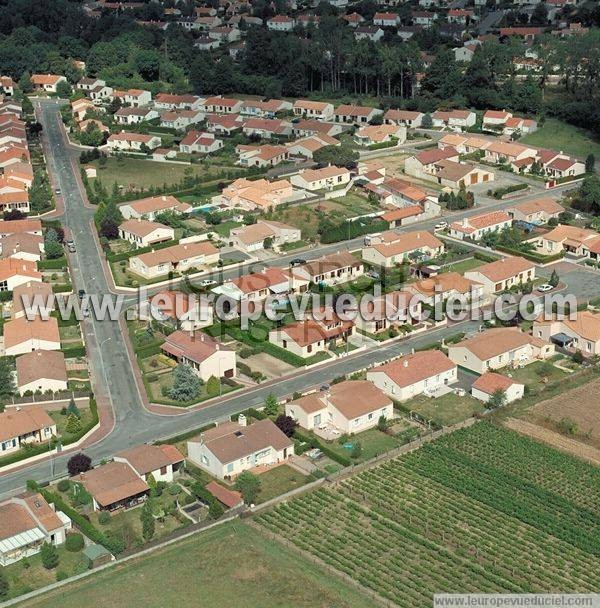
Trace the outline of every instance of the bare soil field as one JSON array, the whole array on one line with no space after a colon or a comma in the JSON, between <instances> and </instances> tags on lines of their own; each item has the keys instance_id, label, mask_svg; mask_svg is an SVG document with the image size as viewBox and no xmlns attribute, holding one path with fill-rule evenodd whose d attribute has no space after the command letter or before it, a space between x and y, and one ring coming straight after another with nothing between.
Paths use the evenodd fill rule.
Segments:
<instances>
[{"instance_id":1,"label":"bare soil field","mask_svg":"<svg viewBox=\"0 0 600 608\"><path fill-rule=\"evenodd\" d=\"M544 427L519 419L509 418L504 423L505 426L519 433L540 441L560 450L582 459L597 466L600 466L600 450L594 447L581 442Z\"/></svg>"}]
</instances>

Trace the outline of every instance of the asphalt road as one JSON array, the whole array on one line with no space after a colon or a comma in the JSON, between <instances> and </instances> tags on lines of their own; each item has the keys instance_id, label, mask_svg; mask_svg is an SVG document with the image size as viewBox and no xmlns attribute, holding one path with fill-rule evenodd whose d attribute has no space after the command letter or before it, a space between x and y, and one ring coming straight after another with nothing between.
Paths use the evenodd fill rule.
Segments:
<instances>
[{"instance_id":1,"label":"asphalt road","mask_svg":"<svg viewBox=\"0 0 600 608\"><path fill-rule=\"evenodd\" d=\"M115 414L115 427L111 433L85 451L96 462L130 446L163 438L199 427L211 422L222 420L246 408L262 404L269 392L281 397L322 384L337 377L378 363L421 346L427 345L460 331L471 332L477 329L479 321L468 321L442 328L389 345L345 357L265 386L261 386L224 398L217 403L197 411L175 416L159 416L145 410L132 373L132 365L117 321L97 321L90 317L83 322L95 393L108 395ZM67 146L62 133L57 103L51 100L36 101L39 117L49 144L48 167L62 191L65 202L64 223L70 230L78 252L70 257L75 290L85 289L88 294L102 294L109 293L100 258L89 226L94 211L86 208L75 173L79 170L78 161L79 151ZM12 494L23 489L28 479L45 480L63 475L70 455L64 454L0 476L0 496ZM311 258L343 249L357 249L363 240L362 239L316 248L302 257ZM269 263L284 267L296 254L278 258ZM449 214L446 219L454 219L482 211L478 208L468 212ZM419 228L430 229L438 219L417 224ZM490 203L485 209L506 206L506 202ZM592 277L576 282L588 288ZM541 196L537 193L518 200ZM597 285L600 275L593 274Z\"/></svg>"}]
</instances>

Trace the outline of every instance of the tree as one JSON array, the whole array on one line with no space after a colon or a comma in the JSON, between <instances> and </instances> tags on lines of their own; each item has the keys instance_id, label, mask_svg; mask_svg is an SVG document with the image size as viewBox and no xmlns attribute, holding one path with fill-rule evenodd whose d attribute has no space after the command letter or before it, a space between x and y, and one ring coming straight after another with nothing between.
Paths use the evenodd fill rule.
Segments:
<instances>
[{"instance_id":1,"label":"tree","mask_svg":"<svg viewBox=\"0 0 600 608\"><path fill-rule=\"evenodd\" d=\"M292 437L294 433L295 429L297 425L296 421L292 417L282 414L277 417L275 421L275 425L288 437Z\"/></svg>"},{"instance_id":2,"label":"tree","mask_svg":"<svg viewBox=\"0 0 600 608\"><path fill-rule=\"evenodd\" d=\"M61 245L58 241L51 241L44 244L44 251L47 259L57 259L62 257L63 253L63 249Z\"/></svg>"},{"instance_id":3,"label":"tree","mask_svg":"<svg viewBox=\"0 0 600 608\"><path fill-rule=\"evenodd\" d=\"M273 244L273 237L266 237L263 242L263 247L264 249L268 249L272 248Z\"/></svg>"},{"instance_id":4,"label":"tree","mask_svg":"<svg viewBox=\"0 0 600 608\"><path fill-rule=\"evenodd\" d=\"M558 273L554 270L553 270L549 279L549 284L555 287L559 284L560 280Z\"/></svg>"},{"instance_id":5,"label":"tree","mask_svg":"<svg viewBox=\"0 0 600 608\"><path fill-rule=\"evenodd\" d=\"M68 471L70 476L74 476L80 473L85 472L91 469L91 458L83 453L78 453L70 458L67 464Z\"/></svg>"},{"instance_id":6,"label":"tree","mask_svg":"<svg viewBox=\"0 0 600 608\"><path fill-rule=\"evenodd\" d=\"M341 166L346 166L351 165L357 161L359 157L359 152L351 148L348 146L342 145L340 146L325 146L314 152L313 156L313 160L318 163L323 164Z\"/></svg>"},{"instance_id":7,"label":"tree","mask_svg":"<svg viewBox=\"0 0 600 608\"><path fill-rule=\"evenodd\" d=\"M27 71L23 73L18 82L19 89L25 94L31 93L33 90L33 86L29 72Z\"/></svg>"},{"instance_id":8,"label":"tree","mask_svg":"<svg viewBox=\"0 0 600 608\"><path fill-rule=\"evenodd\" d=\"M575 209L596 215L600 215L600 176L593 174L586 177L581 184L573 200L572 205Z\"/></svg>"},{"instance_id":9,"label":"tree","mask_svg":"<svg viewBox=\"0 0 600 608\"><path fill-rule=\"evenodd\" d=\"M489 398L487 403L490 408L495 409L501 407L505 405L507 401L507 397L505 392L502 388L498 388L491 394Z\"/></svg>"},{"instance_id":10,"label":"tree","mask_svg":"<svg viewBox=\"0 0 600 608\"><path fill-rule=\"evenodd\" d=\"M363 450L360 441L355 441L350 454L352 459L356 460L360 458L362 455Z\"/></svg>"},{"instance_id":11,"label":"tree","mask_svg":"<svg viewBox=\"0 0 600 608\"><path fill-rule=\"evenodd\" d=\"M72 532L66 535L65 547L67 551L73 552L77 552L82 550L84 546L84 540L83 536L79 533Z\"/></svg>"},{"instance_id":12,"label":"tree","mask_svg":"<svg viewBox=\"0 0 600 608\"><path fill-rule=\"evenodd\" d=\"M15 391L15 381L12 366L10 362L7 358L0 358L0 398L12 395Z\"/></svg>"},{"instance_id":13,"label":"tree","mask_svg":"<svg viewBox=\"0 0 600 608\"><path fill-rule=\"evenodd\" d=\"M386 432L388 429L388 422L387 418L383 415L381 415L378 420L377 426L378 430L382 432Z\"/></svg>"},{"instance_id":14,"label":"tree","mask_svg":"<svg viewBox=\"0 0 600 608\"><path fill-rule=\"evenodd\" d=\"M17 209L12 209L8 211L5 211L3 215L3 219L7 221L24 219L27 216L23 212Z\"/></svg>"},{"instance_id":15,"label":"tree","mask_svg":"<svg viewBox=\"0 0 600 608\"><path fill-rule=\"evenodd\" d=\"M221 388L221 383L220 379L212 375L208 380L206 384L206 389L207 393L210 397L214 397L220 394Z\"/></svg>"},{"instance_id":16,"label":"tree","mask_svg":"<svg viewBox=\"0 0 600 608\"><path fill-rule=\"evenodd\" d=\"M59 557L58 552L55 546L49 543L43 543L40 552L41 560L44 567L49 570L57 567L59 563Z\"/></svg>"},{"instance_id":17,"label":"tree","mask_svg":"<svg viewBox=\"0 0 600 608\"><path fill-rule=\"evenodd\" d=\"M245 503L248 504L254 504L260 491L261 483L259 478L248 471L244 471L236 478L235 487L241 493Z\"/></svg>"},{"instance_id":18,"label":"tree","mask_svg":"<svg viewBox=\"0 0 600 608\"><path fill-rule=\"evenodd\" d=\"M56 87L58 96L64 98L69 98L72 94L72 88L70 84L66 81L60 81Z\"/></svg>"},{"instance_id":19,"label":"tree","mask_svg":"<svg viewBox=\"0 0 600 608\"><path fill-rule=\"evenodd\" d=\"M443 49L438 52L430 66L427 70L421 84L421 90L425 95L438 100L447 100L451 99L460 93L462 76L461 72L455 60L453 52L449 49Z\"/></svg>"},{"instance_id":20,"label":"tree","mask_svg":"<svg viewBox=\"0 0 600 608\"><path fill-rule=\"evenodd\" d=\"M113 240L119 238L119 226L112 218L108 218L103 219L100 228L100 236L104 237L110 240Z\"/></svg>"},{"instance_id":21,"label":"tree","mask_svg":"<svg viewBox=\"0 0 600 608\"><path fill-rule=\"evenodd\" d=\"M193 399L199 395L202 382L199 376L197 376L189 364L178 364L173 371L173 384L169 392L169 396L176 401L188 401Z\"/></svg>"},{"instance_id":22,"label":"tree","mask_svg":"<svg viewBox=\"0 0 600 608\"><path fill-rule=\"evenodd\" d=\"M269 393L265 400L265 406L264 411L267 416L273 416L277 414L279 408L278 401L276 397L273 393Z\"/></svg>"},{"instance_id":23,"label":"tree","mask_svg":"<svg viewBox=\"0 0 600 608\"><path fill-rule=\"evenodd\" d=\"M431 129L433 126L433 121L430 113L425 113L422 120L421 126L425 129Z\"/></svg>"},{"instance_id":24,"label":"tree","mask_svg":"<svg viewBox=\"0 0 600 608\"><path fill-rule=\"evenodd\" d=\"M146 482L148 486L151 490L155 490L157 485L156 479L152 473L150 473L146 478Z\"/></svg>"},{"instance_id":25,"label":"tree","mask_svg":"<svg viewBox=\"0 0 600 608\"><path fill-rule=\"evenodd\" d=\"M535 82L531 74L528 74L525 80L517 90L514 102L514 106L516 110L527 113L536 114L540 111L543 102L541 89L538 83Z\"/></svg>"},{"instance_id":26,"label":"tree","mask_svg":"<svg viewBox=\"0 0 600 608\"><path fill-rule=\"evenodd\" d=\"M71 398L69 404L67 408L67 412L76 416L79 418L81 417L81 414L72 396Z\"/></svg>"},{"instance_id":27,"label":"tree","mask_svg":"<svg viewBox=\"0 0 600 608\"><path fill-rule=\"evenodd\" d=\"M532 12L530 19L530 25L535 26L546 26L548 23L548 10L546 5L543 1L537 4Z\"/></svg>"},{"instance_id":28,"label":"tree","mask_svg":"<svg viewBox=\"0 0 600 608\"><path fill-rule=\"evenodd\" d=\"M572 357L573 362L580 365L584 362L584 357L581 351L582 350L576 350Z\"/></svg>"},{"instance_id":29,"label":"tree","mask_svg":"<svg viewBox=\"0 0 600 608\"><path fill-rule=\"evenodd\" d=\"M595 171L595 156L592 152L586 157L585 164L585 169L586 173L594 173Z\"/></svg>"},{"instance_id":30,"label":"tree","mask_svg":"<svg viewBox=\"0 0 600 608\"><path fill-rule=\"evenodd\" d=\"M70 434L75 434L81 431L81 423L80 418L73 414L69 414L65 428L66 432Z\"/></svg>"},{"instance_id":31,"label":"tree","mask_svg":"<svg viewBox=\"0 0 600 608\"><path fill-rule=\"evenodd\" d=\"M152 510L152 499L148 498L141 509L140 518L142 526L142 534L145 541L149 541L154 535L155 531L155 521L154 516Z\"/></svg>"}]
</instances>

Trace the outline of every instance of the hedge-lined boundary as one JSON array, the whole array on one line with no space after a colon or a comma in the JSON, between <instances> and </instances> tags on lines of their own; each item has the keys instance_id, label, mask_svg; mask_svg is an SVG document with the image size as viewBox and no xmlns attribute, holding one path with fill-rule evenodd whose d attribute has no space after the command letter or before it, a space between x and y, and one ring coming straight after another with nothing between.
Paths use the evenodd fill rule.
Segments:
<instances>
[{"instance_id":1,"label":"hedge-lined boundary","mask_svg":"<svg viewBox=\"0 0 600 608\"><path fill-rule=\"evenodd\" d=\"M157 440L154 445L173 444L190 439L206 431L216 427L216 423L212 423L207 425L170 437L164 440Z\"/></svg>"},{"instance_id":2,"label":"hedge-lined boundary","mask_svg":"<svg viewBox=\"0 0 600 608\"><path fill-rule=\"evenodd\" d=\"M179 242L178 238L168 241L159 243L150 246L138 248L132 251L128 251L120 253L112 253L107 255L106 257L109 262L118 262L128 260L129 258L153 251L154 250L158 250L177 245Z\"/></svg>"},{"instance_id":3,"label":"hedge-lined boundary","mask_svg":"<svg viewBox=\"0 0 600 608\"><path fill-rule=\"evenodd\" d=\"M63 256L55 259L48 259L42 260L37 262L37 266L38 270L55 270L62 269L68 266L67 258Z\"/></svg>"}]
</instances>

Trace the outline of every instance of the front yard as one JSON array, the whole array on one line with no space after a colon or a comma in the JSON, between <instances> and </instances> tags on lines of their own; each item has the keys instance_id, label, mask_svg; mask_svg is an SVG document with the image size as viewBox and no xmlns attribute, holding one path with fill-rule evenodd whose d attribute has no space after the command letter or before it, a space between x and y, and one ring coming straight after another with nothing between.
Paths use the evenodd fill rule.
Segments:
<instances>
[{"instance_id":1,"label":"front yard","mask_svg":"<svg viewBox=\"0 0 600 608\"><path fill-rule=\"evenodd\" d=\"M258 496L257 503L262 503L280 495L302 486L311 481L309 477L289 466L284 464L276 467L259 475L260 485L260 491Z\"/></svg>"}]
</instances>

